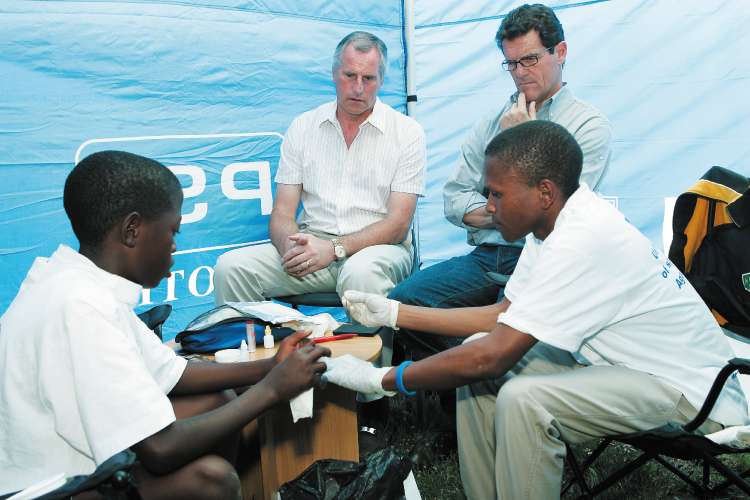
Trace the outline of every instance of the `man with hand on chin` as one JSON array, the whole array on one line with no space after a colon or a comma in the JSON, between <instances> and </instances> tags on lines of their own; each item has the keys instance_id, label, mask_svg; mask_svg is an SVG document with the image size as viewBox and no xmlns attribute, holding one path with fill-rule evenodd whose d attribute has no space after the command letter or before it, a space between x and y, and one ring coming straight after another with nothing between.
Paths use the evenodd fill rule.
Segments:
<instances>
[{"instance_id":1,"label":"man with hand on chin","mask_svg":"<svg viewBox=\"0 0 750 500\"><path fill-rule=\"evenodd\" d=\"M413 396L416 389L457 389L457 433L462 483L468 499L515 498L551 499L559 497L566 443L578 443L599 437L655 428L670 422L687 423L700 409L719 370L734 356L716 321L690 284L619 211L579 181L583 155L574 137L560 125L535 119L503 131L486 146L485 180L488 196L486 207L494 226L508 242L525 238L525 245L502 300L494 305L448 309L420 307L365 293L350 291L343 296L350 315L360 323L429 331L445 337L471 337L462 344L414 363L406 361L396 368L377 368L352 358L327 360L326 380L351 389L392 396L397 391ZM699 433L747 423L747 405L736 377L731 378Z\"/></svg>"},{"instance_id":2,"label":"man with hand on chin","mask_svg":"<svg viewBox=\"0 0 750 500\"><path fill-rule=\"evenodd\" d=\"M484 174L484 151L489 142L501 131L531 120L547 120L560 124L572 134L583 150L583 165L580 177L594 191L610 159L611 127L606 117L591 105L575 97L570 87L563 80L563 67L567 57L567 46L562 25L551 8L540 4L526 4L513 10L504 18L495 38L503 57L502 68L509 73L517 89L503 106L476 123L462 146L455 171L444 187L444 213L449 222L467 230L467 243L475 248L469 254L452 258L414 274L395 288L388 297L404 303L422 306L446 308L489 305L503 298L503 288L486 278L487 271L508 275L513 272L524 241L509 240L494 230L491 214L486 211L487 199ZM431 335L429 330L416 331L406 328L398 333L406 336L429 352L438 352L458 344L462 339Z\"/></svg>"},{"instance_id":3,"label":"man with hand on chin","mask_svg":"<svg viewBox=\"0 0 750 500\"><path fill-rule=\"evenodd\" d=\"M382 103L376 96L382 85L387 63L387 49L382 40L367 32L353 32L340 41L335 51L332 74L336 89L336 100L300 115L293 121L284 139L276 181L277 189L269 226L271 244L242 248L225 253L217 261L214 278L216 303L262 300L279 296L328 291L363 290L384 296L411 272L412 250L409 231L417 199L424 191L425 138L423 130L417 122Z\"/></svg>"}]
</instances>

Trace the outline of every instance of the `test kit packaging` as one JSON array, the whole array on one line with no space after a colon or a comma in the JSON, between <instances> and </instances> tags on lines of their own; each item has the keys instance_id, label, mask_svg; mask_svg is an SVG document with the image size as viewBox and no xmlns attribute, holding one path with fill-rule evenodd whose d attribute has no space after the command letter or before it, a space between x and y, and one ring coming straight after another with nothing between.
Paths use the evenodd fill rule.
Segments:
<instances>
[{"instance_id":1,"label":"test kit packaging","mask_svg":"<svg viewBox=\"0 0 750 500\"><path fill-rule=\"evenodd\" d=\"M253 317L244 312L225 304L200 315L188 324L184 330L177 334L175 341L180 343L183 351L195 353L212 353L218 350L227 349L238 349L243 340L247 341L249 351L251 345L262 344L266 326L270 327L272 336L276 340L281 340L295 331L290 328L277 326ZM254 343L249 342L254 338ZM250 330L254 333L249 335Z\"/></svg>"}]
</instances>

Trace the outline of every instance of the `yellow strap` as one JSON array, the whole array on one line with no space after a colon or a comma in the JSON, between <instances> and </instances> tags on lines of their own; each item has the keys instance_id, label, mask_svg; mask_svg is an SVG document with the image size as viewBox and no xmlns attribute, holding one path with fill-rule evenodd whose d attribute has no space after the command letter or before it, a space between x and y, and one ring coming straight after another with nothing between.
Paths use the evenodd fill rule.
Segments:
<instances>
[{"instance_id":1,"label":"yellow strap","mask_svg":"<svg viewBox=\"0 0 750 500\"><path fill-rule=\"evenodd\" d=\"M698 195L693 213L684 231L687 240L683 252L684 252L685 272L690 272L693 257L706 235L709 202L706 198L717 200L714 217L713 227L733 223L727 209L727 204L732 202L741 196L741 194L726 186L710 181L701 179L685 192Z\"/></svg>"},{"instance_id":2,"label":"yellow strap","mask_svg":"<svg viewBox=\"0 0 750 500\"><path fill-rule=\"evenodd\" d=\"M713 315L719 324L721 326L722 326L728 323L728 319L727 321L719 312L714 309L710 309Z\"/></svg>"},{"instance_id":3,"label":"yellow strap","mask_svg":"<svg viewBox=\"0 0 750 500\"><path fill-rule=\"evenodd\" d=\"M742 194L724 185L707 180L702 179L698 181L690 188L687 191L695 194L727 203L731 203L741 196Z\"/></svg>"}]
</instances>

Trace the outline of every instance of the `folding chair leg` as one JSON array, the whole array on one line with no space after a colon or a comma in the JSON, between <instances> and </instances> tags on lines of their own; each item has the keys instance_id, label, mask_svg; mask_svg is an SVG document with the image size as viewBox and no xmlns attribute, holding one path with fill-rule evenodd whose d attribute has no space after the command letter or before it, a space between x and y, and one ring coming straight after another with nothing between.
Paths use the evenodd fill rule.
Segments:
<instances>
[{"instance_id":1,"label":"folding chair leg","mask_svg":"<svg viewBox=\"0 0 750 500\"><path fill-rule=\"evenodd\" d=\"M702 468L703 472L702 479L703 488L708 489L710 485L710 469L708 461L704 459L702 462Z\"/></svg>"},{"instance_id":2,"label":"folding chair leg","mask_svg":"<svg viewBox=\"0 0 750 500\"><path fill-rule=\"evenodd\" d=\"M566 460L570 466L574 476L574 478L567 483L561 492L561 496L563 496L573 484L577 483L579 487L584 493L582 497L588 499L592 499L591 492L580 468L578 462L569 445L566 442Z\"/></svg>"},{"instance_id":3,"label":"folding chair leg","mask_svg":"<svg viewBox=\"0 0 750 500\"><path fill-rule=\"evenodd\" d=\"M706 487L702 486L694 480L689 476L659 456L655 456L654 459L664 467L671 472L676 475L685 482L693 488L695 493L699 495L705 495L710 493L710 490Z\"/></svg>"},{"instance_id":4,"label":"folding chair leg","mask_svg":"<svg viewBox=\"0 0 750 500\"><path fill-rule=\"evenodd\" d=\"M616 472L595 486L591 492L592 497L601 493L610 487L618 481L643 465L654 457L652 454L644 453L637 458L624 466ZM583 495L578 498L585 498Z\"/></svg>"},{"instance_id":5,"label":"folding chair leg","mask_svg":"<svg viewBox=\"0 0 750 500\"><path fill-rule=\"evenodd\" d=\"M581 466L581 472L584 473L591 465L611 443L610 439L605 438L590 455L586 459Z\"/></svg>"},{"instance_id":6,"label":"folding chair leg","mask_svg":"<svg viewBox=\"0 0 750 500\"><path fill-rule=\"evenodd\" d=\"M574 479L564 486L561 495L567 492L574 482L578 482L582 490L591 495L590 489L587 483L585 482L584 473L609 445L612 441L608 438L604 438L589 456L584 461L582 465L579 465L570 447L566 444L566 453L571 467L576 467L573 469Z\"/></svg>"},{"instance_id":7,"label":"folding chair leg","mask_svg":"<svg viewBox=\"0 0 750 500\"><path fill-rule=\"evenodd\" d=\"M737 487L750 496L750 485L739 475L730 469L720 461L712 456L704 453L705 459L709 461L712 466Z\"/></svg>"},{"instance_id":8,"label":"folding chair leg","mask_svg":"<svg viewBox=\"0 0 750 500\"><path fill-rule=\"evenodd\" d=\"M718 484L711 490L714 494L718 493L735 484L736 482L726 479ZM739 475L740 478L745 478L750 476L750 469L749 469Z\"/></svg>"}]
</instances>

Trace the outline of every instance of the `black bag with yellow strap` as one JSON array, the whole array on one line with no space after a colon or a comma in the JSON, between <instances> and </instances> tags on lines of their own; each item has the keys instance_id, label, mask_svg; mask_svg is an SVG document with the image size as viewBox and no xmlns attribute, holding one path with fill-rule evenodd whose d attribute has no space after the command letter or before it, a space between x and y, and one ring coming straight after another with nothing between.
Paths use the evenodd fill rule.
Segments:
<instances>
[{"instance_id":1,"label":"black bag with yellow strap","mask_svg":"<svg viewBox=\"0 0 750 500\"><path fill-rule=\"evenodd\" d=\"M673 238L669 252L669 258L685 275L709 307L721 326L750 339L750 179L721 167L714 166L697 182L676 200L673 217Z\"/></svg>"}]
</instances>

